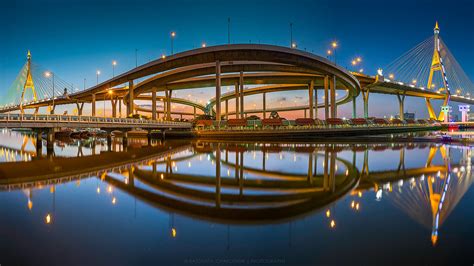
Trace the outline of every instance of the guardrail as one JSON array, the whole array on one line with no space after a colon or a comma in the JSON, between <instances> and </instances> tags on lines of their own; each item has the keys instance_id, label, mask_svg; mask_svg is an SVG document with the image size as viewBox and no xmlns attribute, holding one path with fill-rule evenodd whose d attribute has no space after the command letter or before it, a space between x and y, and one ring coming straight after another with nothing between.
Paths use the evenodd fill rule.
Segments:
<instances>
[{"instance_id":1,"label":"guardrail","mask_svg":"<svg viewBox=\"0 0 474 266\"><path fill-rule=\"evenodd\" d=\"M159 120L138 119L130 118L117 118L105 117L83 116L57 115L26 114L0 114L0 122L30 122L57 123L61 122L68 123L90 123L113 124L148 125L155 125L157 124L162 125L183 126L187 126L191 127L191 124L186 122L165 121Z\"/></svg>"},{"instance_id":2,"label":"guardrail","mask_svg":"<svg viewBox=\"0 0 474 266\"><path fill-rule=\"evenodd\" d=\"M267 130L271 129L272 130L283 131L303 129L339 129L348 128L346 129L355 128L382 128L405 127L417 127L421 128L424 127L429 128L435 126L440 126L440 124L408 124L404 123L400 124L371 124L373 123L357 125L347 124L335 125L328 124L306 125L296 125L290 122L279 126L264 126L260 124L255 123L245 126L228 126L224 124L219 124L215 121L212 126L200 127L194 128L200 131L250 131L248 130L254 131Z\"/></svg>"}]
</instances>

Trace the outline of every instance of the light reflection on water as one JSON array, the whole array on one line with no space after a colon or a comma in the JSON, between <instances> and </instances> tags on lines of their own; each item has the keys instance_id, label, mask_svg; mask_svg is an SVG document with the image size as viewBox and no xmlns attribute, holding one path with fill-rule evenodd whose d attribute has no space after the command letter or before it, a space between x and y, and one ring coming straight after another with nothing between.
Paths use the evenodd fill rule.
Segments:
<instances>
[{"instance_id":1,"label":"light reflection on water","mask_svg":"<svg viewBox=\"0 0 474 266\"><path fill-rule=\"evenodd\" d=\"M117 162L112 166L105 166L94 175L56 179L52 182L32 180L13 184L2 183L0 195L2 220L0 257L17 264L34 262L43 259L54 264L74 263L129 264L221 264L225 263L316 264L424 263L431 264L454 262L469 257L473 233L471 229L473 214L472 200L471 149L467 147L426 143L393 144L389 143L346 144L239 143L191 142L176 144L166 152L124 163ZM56 156L75 156L78 148L67 149L55 149ZM1 142L14 150L22 147L18 142L3 142L6 138L2 135ZM107 144L96 144L97 154L107 151ZM166 147L174 142L156 142L152 145ZM86 147L84 156L93 152ZM28 257L20 250L28 250Z\"/></svg>"}]
</instances>

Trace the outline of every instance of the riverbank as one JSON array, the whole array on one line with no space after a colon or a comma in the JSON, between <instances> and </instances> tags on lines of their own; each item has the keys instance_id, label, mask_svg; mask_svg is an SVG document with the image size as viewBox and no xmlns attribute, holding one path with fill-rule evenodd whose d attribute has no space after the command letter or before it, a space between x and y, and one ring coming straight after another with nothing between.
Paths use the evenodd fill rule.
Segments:
<instances>
[{"instance_id":1,"label":"riverbank","mask_svg":"<svg viewBox=\"0 0 474 266\"><path fill-rule=\"evenodd\" d=\"M250 130L246 129L242 130L198 130L194 131L194 136L201 139L212 139L233 140L237 139L242 140L269 140L282 139L287 140L298 139L302 139L306 140L310 139L335 138L374 135L391 134L412 132L441 130L441 126L425 126L427 125L415 126L408 126L394 127L390 126L376 127L344 127L322 128L283 129L262 129Z\"/></svg>"}]
</instances>

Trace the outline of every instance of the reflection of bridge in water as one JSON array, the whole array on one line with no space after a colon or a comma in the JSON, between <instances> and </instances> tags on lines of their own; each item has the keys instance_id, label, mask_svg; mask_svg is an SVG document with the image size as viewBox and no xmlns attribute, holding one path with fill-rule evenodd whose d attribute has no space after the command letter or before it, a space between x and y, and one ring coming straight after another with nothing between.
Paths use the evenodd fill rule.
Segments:
<instances>
[{"instance_id":1,"label":"reflection of bridge in water","mask_svg":"<svg viewBox=\"0 0 474 266\"><path fill-rule=\"evenodd\" d=\"M227 224L283 222L314 213L324 208L331 227L335 226L336 218L331 210L342 196L372 190L376 192L376 199L380 200L383 196L406 212L418 222L431 228L433 244L437 241L439 227L445 221L472 183L470 172L470 150L462 148L462 159L457 166L449 161L450 153L459 150L448 147L422 143L412 144L283 144L224 144L196 142L192 147L185 145L153 157L139 158L120 164L64 177L58 176L53 179L39 181L32 179L27 182L21 180L2 182L1 189L6 190L41 188L88 177L95 176L150 205L169 212ZM369 170L369 151L374 152L382 150L400 151L400 162L394 162L394 168L387 170ZM405 167L405 154L418 149L429 149L427 158L420 167ZM295 162L297 157L306 156L305 167L279 169L281 168L270 161L269 156L279 156L284 161L293 159L287 155L292 155ZM433 163L437 150L441 155L443 164L437 165ZM199 170L206 161L212 165L211 170ZM362 166L357 168L357 156L363 154ZM342 157L343 153L352 154L352 162ZM193 171L193 165L199 169Z\"/></svg>"}]
</instances>

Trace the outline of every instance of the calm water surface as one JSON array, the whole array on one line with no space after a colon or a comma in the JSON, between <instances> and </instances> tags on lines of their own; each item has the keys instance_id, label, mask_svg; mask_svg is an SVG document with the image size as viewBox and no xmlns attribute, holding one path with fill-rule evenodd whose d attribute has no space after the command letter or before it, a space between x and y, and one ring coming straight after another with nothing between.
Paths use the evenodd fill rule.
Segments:
<instances>
[{"instance_id":1,"label":"calm water surface","mask_svg":"<svg viewBox=\"0 0 474 266\"><path fill-rule=\"evenodd\" d=\"M240 265L335 265L400 264L431 265L435 264L472 265L474 242L474 192L472 188L471 160L472 148L468 146L427 143L265 143L169 142L153 141L150 145L167 151L138 157L131 161L110 160L110 164L94 165L94 155L124 151L132 154L148 141L138 139L129 141L130 147L122 147L119 140L113 142L110 152L104 139L57 141L53 155L42 151L40 156L36 153L34 139L23 133L2 131L0 138L0 265L38 264L165 265ZM29 165L46 159L54 162L62 157L87 157L91 157L90 164L77 166L82 172L60 177L60 172L51 179L5 180L2 170L12 162L26 161Z\"/></svg>"}]
</instances>

